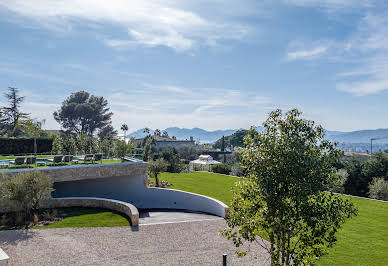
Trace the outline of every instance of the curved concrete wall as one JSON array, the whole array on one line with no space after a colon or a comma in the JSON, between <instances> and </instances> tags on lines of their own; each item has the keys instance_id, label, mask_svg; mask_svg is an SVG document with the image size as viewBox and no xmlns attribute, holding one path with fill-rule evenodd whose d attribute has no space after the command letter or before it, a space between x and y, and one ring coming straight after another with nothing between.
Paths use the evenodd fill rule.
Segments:
<instances>
[{"instance_id":1,"label":"curved concrete wall","mask_svg":"<svg viewBox=\"0 0 388 266\"><path fill-rule=\"evenodd\" d=\"M228 206L217 200L204 196L192 193L169 189L149 188L145 185L148 179L148 173L147 164L143 162L137 163L131 163L105 164L81 166L43 168L40 170L54 179L54 187L55 191L51 194L53 198L83 197L111 199L126 202L132 204L138 208L156 208L179 209L204 212L227 218L228 210ZM13 175L21 171L3 171Z\"/></svg>"}]
</instances>

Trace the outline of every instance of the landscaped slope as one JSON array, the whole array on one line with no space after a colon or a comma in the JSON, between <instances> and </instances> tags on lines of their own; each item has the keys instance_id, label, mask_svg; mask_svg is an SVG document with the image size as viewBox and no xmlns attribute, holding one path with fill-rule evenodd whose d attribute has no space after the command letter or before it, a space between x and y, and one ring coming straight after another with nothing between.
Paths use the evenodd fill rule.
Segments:
<instances>
[{"instance_id":1,"label":"landscaped slope","mask_svg":"<svg viewBox=\"0 0 388 266\"><path fill-rule=\"evenodd\" d=\"M346 223L338 233L338 241L334 247L329 250L329 254L321 258L319 265L388 265L388 255L387 251L388 241L388 203L350 197L359 210L358 216L347 221ZM228 205L232 197L231 189L238 178L210 173L200 172L195 173L183 174L162 173L160 179L165 180L174 185L169 188L182 190L200 194L212 197L222 201Z\"/></svg>"}]
</instances>

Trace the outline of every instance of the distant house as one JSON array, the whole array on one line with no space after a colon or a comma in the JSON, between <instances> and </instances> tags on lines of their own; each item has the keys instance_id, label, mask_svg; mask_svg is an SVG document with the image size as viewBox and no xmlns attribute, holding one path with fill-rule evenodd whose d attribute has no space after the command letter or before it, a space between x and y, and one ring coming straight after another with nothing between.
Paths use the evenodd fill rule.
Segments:
<instances>
[{"instance_id":1,"label":"distant house","mask_svg":"<svg viewBox=\"0 0 388 266\"><path fill-rule=\"evenodd\" d=\"M150 137L154 138L153 139L153 145L157 147L168 146L172 146L189 145L195 145L195 142L192 136L190 139L182 140L177 140L176 138L164 137L156 135L154 135ZM135 147L144 142L145 138L137 138L139 139L135 139L134 142Z\"/></svg>"}]
</instances>

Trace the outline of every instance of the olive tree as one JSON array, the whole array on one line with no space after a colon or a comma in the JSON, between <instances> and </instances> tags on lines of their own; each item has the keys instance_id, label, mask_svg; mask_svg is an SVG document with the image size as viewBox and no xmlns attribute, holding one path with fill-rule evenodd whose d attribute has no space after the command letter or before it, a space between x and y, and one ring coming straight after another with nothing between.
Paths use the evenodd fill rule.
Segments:
<instances>
[{"instance_id":1,"label":"olive tree","mask_svg":"<svg viewBox=\"0 0 388 266\"><path fill-rule=\"evenodd\" d=\"M228 227L223 231L223 235L232 240L239 249L238 255L245 255L247 251L241 248L244 242L256 242L260 244L269 252L272 265L311 265L321 256L336 242L335 234L345 220L358 212L350 201L326 191L335 182L338 175L333 174L333 166L340 154L333 144L324 139L324 129L311 121L300 118L301 113L294 109L283 115L281 110L272 111L263 125L265 129L262 134L252 127L245 138L245 147L242 151L242 161L248 178L240 181L234 193L227 222ZM269 244L264 243L259 236L263 236L269 240Z\"/></svg>"},{"instance_id":2,"label":"olive tree","mask_svg":"<svg viewBox=\"0 0 388 266\"><path fill-rule=\"evenodd\" d=\"M159 173L160 173L167 170L168 164L169 163L162 158L160 158L154 161L149 161L148 164L149 171L151 175L155 178L155 186L157 187L161 186L160 185L158 177Z\"/></svg>"},{"instance_id":3,"label":"olive tree","mask_svg":"<svg viewBox=\"0 0 388 266\"><path fill-rule=\"evenodd\" d=\"M29 219L33 213L37 211L41 202L46 199L50 198L50 194L53 190L53 180L39 171L33 171L21 173L13 177L3 175L0 179L0 186L1 190L0 192L1 200L5 202L8 205L13 205L24 213L26 219Z\"/></svg>"}]
</instances>

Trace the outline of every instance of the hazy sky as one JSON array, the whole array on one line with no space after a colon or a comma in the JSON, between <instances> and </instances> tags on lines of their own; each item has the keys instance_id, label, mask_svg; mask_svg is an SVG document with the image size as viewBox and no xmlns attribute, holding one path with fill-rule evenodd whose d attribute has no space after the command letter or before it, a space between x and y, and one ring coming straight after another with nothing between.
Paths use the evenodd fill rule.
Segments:
<instances>
[{"instance_id":1,"label":"hazy sky","mask_svg":"<svg viewBox=\"0 0 388 266\"><path fill-rule=\"evenodd\" d=\"M107 99L114 114L113 123L117 129L123 123L127 123L131 131L142 127L163 128L174 126L191 128L198 127L210 130L248 127L262 123L270 111L277 108L286 109L297 107L308 117L315 120L329 130L348 130L388 128L388 2L384 0L266 0L262 1L208 0L149 0L109 0L0 0L0 83L4 92L8 86L18 87L26 98L23 110L32 114L32 118L47 119L45 128L60 128L51 115L71 93L82 89Z\"/></svg>"}]
</instances>

